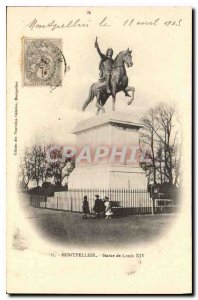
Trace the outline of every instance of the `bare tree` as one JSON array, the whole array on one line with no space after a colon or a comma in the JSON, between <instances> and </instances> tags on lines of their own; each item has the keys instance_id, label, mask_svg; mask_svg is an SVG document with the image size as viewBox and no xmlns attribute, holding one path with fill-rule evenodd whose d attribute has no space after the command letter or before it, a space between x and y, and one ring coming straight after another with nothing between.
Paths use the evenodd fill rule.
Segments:
<instances>
[{"instance_id":1,"label":"bare tree","mask_svg":"<svg viewBox=\"0 0 198 300\"><path fill-rule=\"evenodd\" d=\"M140 139L140 143L145 146L146 144L147 150L149 153L149 158L151 159L151 163L148 165L147 163L144 167L145 171L148 172L149 170L149 181L152 180L155 184L156 182L156 176L157 168L156 163L157 149L156 149L158 141L157 137L158 135L159 125L156 121L155 114L155 109L150 109L147 114L147 115L142 118L141 121L144 127L144 128L141 132Z\"/></svg>"},{"instance_id":2,"label":"bare tree","mask_svg":"<svg viewBox=\"0 0 198 300\"><path fill-rule=\"evenodd\" d=\"M31 178L36 181L37 188L39 186L39 182L43 180L43 178L45 170L45 155L41 145L34 145L31 150L31 158L30 163L32 167L32 176Z\"/></svg>"},{"instance_id":3,"label":"bare tree","mask_svg":"<svg viewBox=\"0 0 198 300\"><path fill-rule=\"evenodd\" d=\"M67 156L64 160L62 157L63 153L63 149L60 147L59 149L57 148L53 150L52 150L51 154L53 157L52 161L48 163L48 175L54 178L55 185L57 185L61 186L64 179L64 178L68 178L70 174L73 170L75 166L74 159L67 158Z\"/></svg>"},{"instance_id":4,"label":"bare tree","mask_svg":"<svg viewBox=\"0 0 198 300\"><path fill-rule=\"evenodd\" d=\"M159 184L167 183L170 185L178 185L178 182L180 173L181 151L181 132L180 127L178 123L178 116L175 110L174 106L169 105L161 103L148 111L148 113L142 119L142 124L144 125L144 129L141 132L141 143L145 145L146 144L149 150L152 164L148 165L148 164L143 166L147 173L149 172L149 177L150 183L161 183Z\"/></svg>"},{"instance_id":5,"label":"bare tree","mask_svg":"<svg viewBox=\"0 0 198 300\"><path fill-rule=\"evenodd\" d=\"M27 190L28 185L31 180L35 181L38 188L39 184L47 181L47 179L52 178L55 184L61 186L65 178L68 178L75 166L74 159L68 158L62 159L62 148L58 149L55 149L49 154L53 156L52 159L48 159L47 152L51 145L46 146L42 147L42 146L38 144L33 146L30 148L26 148L20 160L19 173L19 177L22 184Z\"/></svg>"},{"instance_id":6,"label":"bare tree","mask_svg":"<svg viewBox=\"0 0 198 300\"><path fill-rule=\"evenodd\" d=\"M28 186L30 181L32 177L32 172L31 155L31 150L29 148L25 148L23 155L20 157L19 174L19 180L22 185L26 191L27 189L28 191Z\"/></svg>"}]
</instances>

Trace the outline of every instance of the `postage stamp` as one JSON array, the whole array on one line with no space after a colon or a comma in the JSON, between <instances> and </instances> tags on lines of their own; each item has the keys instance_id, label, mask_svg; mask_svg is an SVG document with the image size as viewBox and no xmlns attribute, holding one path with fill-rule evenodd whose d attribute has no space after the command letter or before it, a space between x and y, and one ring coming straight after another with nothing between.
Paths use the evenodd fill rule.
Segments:
<instances>
[{"instance_id":1,"label":"postage stamp","mask_svg":"<svg viewBox=\"0 0 198 300\"><path fill-rule=\"evenodd\" d=\"M37 39L33 38L23 38L23 82L24 86L58 86L62 85L62 68L65 63L64 57L62 53L62 40L60 39L41 38Z\"/></svg>"}]
</instances>

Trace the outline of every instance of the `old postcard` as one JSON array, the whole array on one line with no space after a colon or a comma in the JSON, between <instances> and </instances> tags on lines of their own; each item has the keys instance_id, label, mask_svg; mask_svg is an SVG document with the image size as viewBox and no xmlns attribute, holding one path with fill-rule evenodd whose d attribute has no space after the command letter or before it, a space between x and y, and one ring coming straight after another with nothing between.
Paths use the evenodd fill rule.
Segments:
<instances>
[{"instance_id":1,"label":"old postcard","mask_svg":"<svg viewBox=\"0 0 198 300\"><path fill-rule=\"evenodd\" d=\"M81 294L192 294L192 276L191 153L192 55L192 9L185 7L7 7L7 293Z\"/></svg>"}]
</instances>

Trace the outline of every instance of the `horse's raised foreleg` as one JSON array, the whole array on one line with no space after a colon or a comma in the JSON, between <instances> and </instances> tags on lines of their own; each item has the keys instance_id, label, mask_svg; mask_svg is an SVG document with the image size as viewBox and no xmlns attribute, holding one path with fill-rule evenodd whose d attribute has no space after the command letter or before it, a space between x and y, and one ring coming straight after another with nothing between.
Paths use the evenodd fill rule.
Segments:
<instances>
[{"instance_id":1,"label":"horse's raised foreleg","mask_svg":"<svg viewBox=\"0 0 198 300\"><path fill-rule=\"evenodd\" d=\"M127 92L129 91L124 91L126 97L131 97L131 95Z\"/></svg>"},{"instance_id":2,"label":"horse's raised foreleg","mask_svg":"<svg viewBox=\"0 0 198 300\"><path fill-rule=\"evenodd\" d=\"M135 88L130 86L127 86L124 90L124 92L126 96L130 96L131 98L127 103L129 105L133 102L134 98L134 96ZM128 94L128 92L132 91L130 92L132 92L131 96Z\"/></svg>"}]
</instances>

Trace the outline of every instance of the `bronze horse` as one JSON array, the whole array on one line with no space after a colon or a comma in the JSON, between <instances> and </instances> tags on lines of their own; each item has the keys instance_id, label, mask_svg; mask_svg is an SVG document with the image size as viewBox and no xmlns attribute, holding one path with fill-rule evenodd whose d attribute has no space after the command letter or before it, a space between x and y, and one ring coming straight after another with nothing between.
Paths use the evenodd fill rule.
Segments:
<instances>
[{"instance_id":1,"label":"bronze horse","mask_svg":"<svg viewBox=\"0 0 198 300\"><path fill-rule=\"evenodd\" d=\"M113 68L111 74L111 93L107 93L107 87L106 82L102 82L102 84L99 80L98 82L92 84L89 90L89 94L88 97L83 106L82 109L84 111L88 105L94 98L96 96L97 100L96 103L97 111L97 115L101 109L104 114L105 110L103 106L104 106L106 102L110 95L112 95L112 109L114 112L115 108L116 94L121 91L125 92L125 96L127 96L131 98L127 103L129 105L133 102L134 98L134 94L135 88L130 86L128 86L128 77L126 71L125 65L126 63L127 67L132 67L133 63L132 62L132 56L131 53L133 52L128 49L125 51L123 51L118 54L114 61ZM132 93L131 95L127 92L131 91Z\"/></svg>"}]
</instances>

